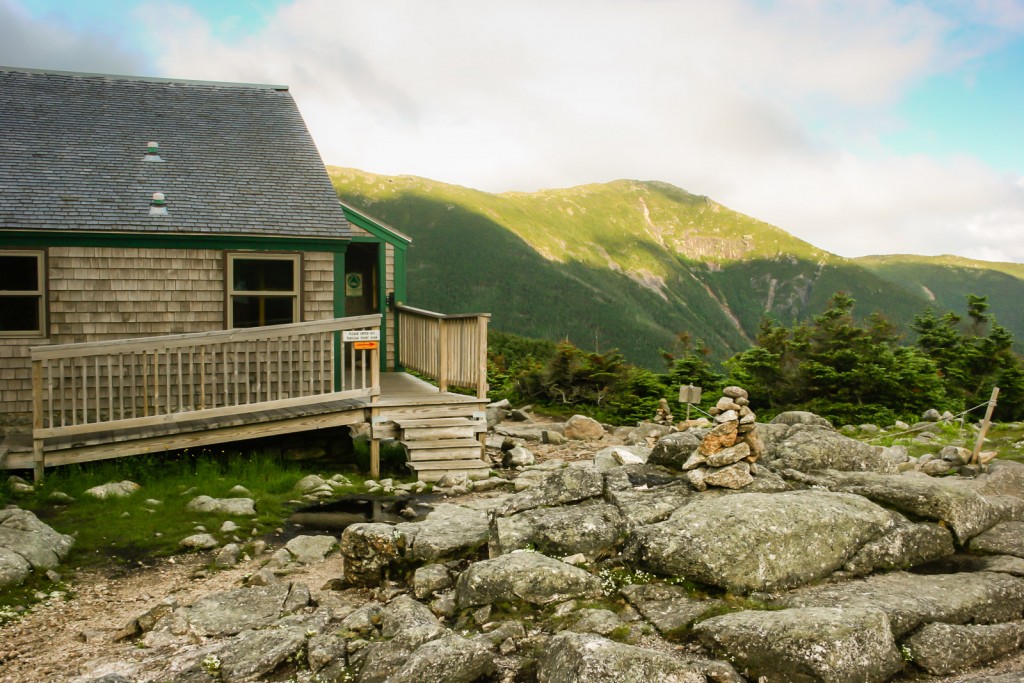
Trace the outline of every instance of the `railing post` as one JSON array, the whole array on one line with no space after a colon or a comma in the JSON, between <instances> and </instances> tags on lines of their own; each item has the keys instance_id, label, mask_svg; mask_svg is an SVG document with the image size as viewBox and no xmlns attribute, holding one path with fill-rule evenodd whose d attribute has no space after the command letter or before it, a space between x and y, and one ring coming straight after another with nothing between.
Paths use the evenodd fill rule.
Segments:
<instances>
[{"instance_id":1,"label":"railing post","mask_svg":"<svg viewBox=\"0 0 1024 683\"><path fill-rule=\"evenodd\" d=\"M446 321L443 318L438 320L438 351L439 355L438 376L439 391L443 393L448 391L448 341Z\"/></svg>"},{"instance_id":2,"label":"railing post","mask_svg":"<svg viewBox=\"0 0 1024 683\"><path fill-rule=\"evenodd\" d=\"M45 465L45 459L42 439L35 435L43 428L42 365L42 360L33 359L32 364L33 423L34 436L33 441L33 450L34 482L39 483L43 480Z\"/></svg>"},{"instance_id":3,"label":"railing post","mask_svg":"<svg viewBox=\"0 0 1024 683\"><path fill-rule=\"evenodd\" d=\"M486 399L489 388L487 380L487 338L489 317L480 315L477 319L478 323L478 359L477 398Z\"/></svg>"}]
</instances>

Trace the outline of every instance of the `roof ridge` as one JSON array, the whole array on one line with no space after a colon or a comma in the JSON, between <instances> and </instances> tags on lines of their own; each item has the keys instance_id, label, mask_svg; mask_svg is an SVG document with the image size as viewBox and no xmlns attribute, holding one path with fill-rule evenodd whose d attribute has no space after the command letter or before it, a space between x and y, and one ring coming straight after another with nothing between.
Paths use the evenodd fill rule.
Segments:
<instances>
[{"instance_id":1,"label":"roof ridge","mask_svg":"<svg viewBox=\"0 0 1024 683\"><path fill-rule=\"evenodd\" d=\"M252 88L282 91L289 91L289 85L212 81L176 78L83 72L49 69L42 69L0 65L0 71L47 75L58 75L91 78L101 78L152 83L164 83L194 85L203 85L234 88Z\"/></svg>"}]
</instances>

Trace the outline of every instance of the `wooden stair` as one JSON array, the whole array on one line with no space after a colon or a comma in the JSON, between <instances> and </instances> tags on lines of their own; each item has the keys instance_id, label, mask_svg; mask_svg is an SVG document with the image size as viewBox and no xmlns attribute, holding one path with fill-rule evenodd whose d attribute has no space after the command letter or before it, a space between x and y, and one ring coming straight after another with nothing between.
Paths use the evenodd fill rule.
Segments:
<instances>
[{"instance_id":1,"label":"wooden stair","mask_svg":"<svg viewBox=\"0 0 1024 683\"><path fill-rule=\"evenodd\" d=\"M481 413L473 412L455 417L448 411L432 415L420 413L414 417L400 416L382 416L374 426L374 437L395 438L403 445L408 458L408 466L416 472L419 481L435 482L450 473L465 473L472 479L487 478L490 472L489 464L482 459L483 448L478 435L486 430L486 419Z\"/></svg>"}]
</instances>

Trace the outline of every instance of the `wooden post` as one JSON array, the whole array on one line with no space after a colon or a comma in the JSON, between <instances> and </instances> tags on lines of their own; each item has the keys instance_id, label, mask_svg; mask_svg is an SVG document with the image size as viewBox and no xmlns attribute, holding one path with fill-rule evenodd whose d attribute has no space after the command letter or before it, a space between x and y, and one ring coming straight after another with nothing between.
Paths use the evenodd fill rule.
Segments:
<instances>
[{"instance_id":1,"label":"wooden post","mask_svg":"<svg viewBox=\"0 0 1024 683\"><path fill-rule=\"evenodd\" d=\"M448 391L448 342L447 331L444 319L438 319L437 323L439 332L438 337L438 378L439 391L443 393Z\"/></svg>"},{"instance_id":2,"label":"wooden post","mask_svg":"<svg viewBox=\"0 0 1024 683\"><path fill-rule=\"evenodd\" d=\"M42 385L43 381L42 360L32 360L33 422L33 431L37 433L43 427ZM34 482L39 483L43 480L45 464L45 459L43 447L43 440L34 435L33 447Z\"/></svg>"},{"instance_id":3,"label":"wooden post","mask_svg":"<svg viewBox=\"0 0 1024 683\"><path fill-rule=\"evenodd\" d=\"M986 435L989 428L992 414L996 405L999 391L999 387L994 387L987 408L978 437L971 456L970 464L979 464L979 455Z\"/></svg>"},{"instance_id":4,"label":"wooden post","mask_svg":"<svg viewBox=\"0 0 1024 683\"><path fill-rule=\"evenodd\" d=\"M478 316L478 332L479 336L478 349L479 358L478 359L477 397L481 399L486 399L489 387L487 381L487 344L488 316Z\"/></svg>"}]
</instances>

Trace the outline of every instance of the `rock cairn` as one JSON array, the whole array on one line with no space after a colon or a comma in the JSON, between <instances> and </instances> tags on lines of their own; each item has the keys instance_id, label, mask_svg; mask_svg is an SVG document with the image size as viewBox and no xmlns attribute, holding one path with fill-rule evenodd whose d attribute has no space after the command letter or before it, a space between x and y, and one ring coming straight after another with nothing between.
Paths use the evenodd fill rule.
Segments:
<instances>
[{"instance_id":1,"label":"rock cairn","mask_svg":"<svg viewBox=\"0 0 1024 683\"><path fill-rule=\"evenodd\" d=\"M703 438L700 444L683 466L689 481L695 488L702 491L711 486L733 489L743 488L753 482L752 468L763 451L763 445L756 433L756 416L749 406L748 391L736 386L730 386L723 389L723 395L709 412L713 416L714 425Z\"/></svg>"},{"instance_id":2,"label":"rock cairn","mask_svg":"<svg viewBox=\"0 0 1024 683\"><path fill-rule=\"evenodd\" d=\"M670 426L674 424L674 417L671 412L667 399L661 398L659 402L653 422L656 424Z\"/></svg>"}]
</instances>

